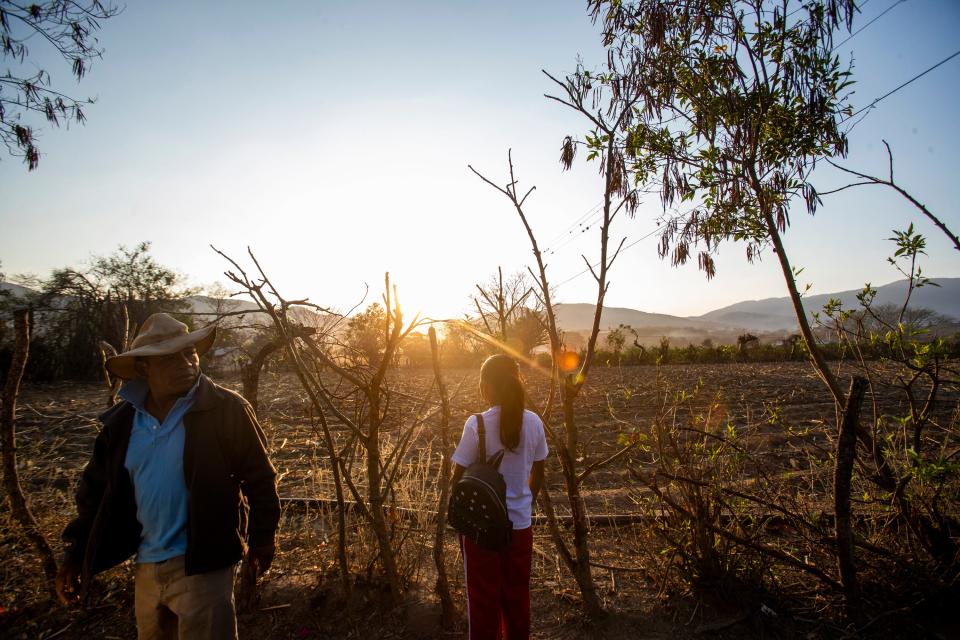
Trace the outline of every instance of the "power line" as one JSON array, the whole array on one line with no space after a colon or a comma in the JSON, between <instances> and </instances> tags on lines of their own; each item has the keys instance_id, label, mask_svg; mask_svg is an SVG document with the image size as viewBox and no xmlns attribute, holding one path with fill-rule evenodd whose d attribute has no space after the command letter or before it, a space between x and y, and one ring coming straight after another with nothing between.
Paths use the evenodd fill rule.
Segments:
<instances>
[{"instance_id":1,"label":"power line","mask_svg":"<svg viewBox=\"0 0 960 640\"><path fill-rule=\"evenodd\" d=\"M875 107L878 103L909 85L947 62L960 55L960 48L957 51L908 80L885 94L875 99L870 103L840 121L842 123L853 118L859 114Z\"/></svg>"},{"instance_id":2,"label":"power line","mask_svg":"<svg viewBox=\"0 0 960 640\"><path fill-rule=\"evenodd\" d=\"M570 231L570 235L554 246L544 249L543 252L548 255L553 255L560 249L575 241L577 239L592 228L602 217L602 212L598 212L587 221L578 225L580 226L579 233L573 234L575 229Z\"/></svg>"},{"instance_id":3,"label":"power line","mask_svg":"<svg viewBox=\"0 0 960 640\"><path fill-rule=\"evenodd\" d=\"M602 200L576 219L552 238L548 244L550 246L565 239L576 231L578 227L582 227L585 221L595 215L598 209L603 204ZM543 251L547 251L550 249L546 247Z\"/></svg>"},{"instance_id":4,"label":"power line","mask_svg":"<svg viewBox=\"0 0 960 640\"><path fill-rule=\"evenodd\" d=\"M569 226L565 228L548 243L548 247L543 249L544 254L554 248L553 244L566 239L577 230L578 226L582 227L585 219L596 213L599 208L603 205L603 201L601 200L582 215L572 222Z\"/></svg>"},{"instance_id":5,"label":"power line","mask_svg":"<svg viewBox=\"0 0 960 640\"><path fill-rule=\"evenodd\" d=\"M622 252L628 250L642 241L654 235L662 229L659 226L630 243L624 246L620 251ZM596 268L599 264L598 262L570 277L562 281L558 284L554 285L555 290L556 289L572 281L589 272L591 268ZM689 216L696 208L692 208L685 213L677 215L677 219Z\"/></svg>"},{"instance_id":6,"label":"power line","mask_svg":"<svg viewBox=\"0 0 960 640\"><path fill-rule=\"evenodd\" d=\"M572 281L589 272L591 268L597 267L600 263L596 263L572 276L566 279L553 287L558 288ZM632 242L624 247L621 251L625 251L639 243L641 241L657 233L660 230L659 227Z\"/></svg>"}]
</instances>

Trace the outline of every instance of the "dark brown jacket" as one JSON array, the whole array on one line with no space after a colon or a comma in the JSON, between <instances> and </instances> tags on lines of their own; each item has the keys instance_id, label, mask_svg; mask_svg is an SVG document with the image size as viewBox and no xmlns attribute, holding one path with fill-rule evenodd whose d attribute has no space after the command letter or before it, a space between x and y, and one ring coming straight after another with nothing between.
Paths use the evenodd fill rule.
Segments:
<instances>
[{"instance_id":1,"label":"dark brown jacket","mask_svg":"<svg viewBox=\"0 0 960 640\"><path fill-rule=\"evenodd\" d=\"M276 473L267 456L264 435L249 404L237 394L217 385L202 374L193 404L184 418L185 435L183 457L183 468L188 495L187 544L185 568L188 575L212 571L238 562L244 553L244 528L251 546L272 545L280 514L279 498L276 488ZM136 553L141 537L132 482L124 463L130 438L135 409L124 400L100 416L103 427L96 439L92 457L83 471L76 490L78 516L65 527L66 558L82 568L83 584L88 585L90 576L120 563Z\"/></svg>"}]
</instances>

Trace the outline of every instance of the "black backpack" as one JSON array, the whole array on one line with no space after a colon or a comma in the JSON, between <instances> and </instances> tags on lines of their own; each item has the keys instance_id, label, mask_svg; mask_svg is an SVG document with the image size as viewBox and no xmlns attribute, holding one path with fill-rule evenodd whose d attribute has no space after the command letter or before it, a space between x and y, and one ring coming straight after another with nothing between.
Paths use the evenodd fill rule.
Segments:
<instances>
[{"instance_id":1,"label":"black backpack","mask_svg":"<svg viewBox=\"0 0 960 640\"><path fill-rule=\"evenodd\" d=\"M476 413L479 442L478 460L470 465L454 487L450 496L447 520L451 527L483 548L494 551L501 551L509 545L513 528L508 516L506 501L506 483L499 469L503 454L503 449L487 460L483 416Z\"/></svg>"}]
</instances>

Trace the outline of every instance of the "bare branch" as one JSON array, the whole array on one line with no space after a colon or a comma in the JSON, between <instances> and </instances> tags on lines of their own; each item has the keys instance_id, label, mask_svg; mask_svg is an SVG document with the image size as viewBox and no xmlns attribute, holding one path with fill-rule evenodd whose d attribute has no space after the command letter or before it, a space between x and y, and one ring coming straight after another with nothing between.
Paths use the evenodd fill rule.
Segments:
<instances>
[{"instance_id":1,"label":"bare branch","mask_svg":"<svg viewBox=\"0 0 960 640\"><path fill-rule=\"evenodd\" d=\"M582 484L585 479L595 471L616 461L622 458L639 444L640 440L635 440L610 456L606 458L590 464L577 476L577 483Z\"/></svg>"},{"instance_id":2,"label":"bare branch","mask_svg":"<svg viewBox=\"0 0 960 640\"><path fill-rule=\"evenodd\" d=\"M895 190L918 209L948 237L956 249L960 252L960 238L947 227L945 223L932 213L925 205L920 202L909 192L894 182L893 175L893 158L888 143L883 141L887 148L889 160L889 178L885 179L874 176L845 167L828 158L827 163L848 174L860 178L861 182L851 184L826 192L821 192L821 196L837 192L851 187L871 184L887 186Z\"/></svg>"}]
</instances>

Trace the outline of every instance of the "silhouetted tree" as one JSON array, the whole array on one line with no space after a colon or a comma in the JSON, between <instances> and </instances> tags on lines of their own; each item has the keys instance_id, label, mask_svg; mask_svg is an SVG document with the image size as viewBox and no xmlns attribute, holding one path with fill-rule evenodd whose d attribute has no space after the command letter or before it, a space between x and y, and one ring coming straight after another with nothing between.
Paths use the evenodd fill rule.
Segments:
<instances>
[{"instance_id":1,"label":"silhouetted tree","mask_svg":"<svg viewBox=\"0 0 960 640\"><path fill-rule=\"evenodd\" d=\"M538 346L549 343L549 338L542 310L538 310L524 306L515 316L508 328L508 343L519 351L525 356L529 357L533 349Z\"/></svg>"},{"instance_id":2,"label":"silhouetted tree","mask_svg":"<svg viewBox=\"0 0 960 640\"><path fill-rule=\"evenodd\" d=\"M383 327L386 321L386 315L383 307L379 302L374 302L363 311L355 315L348 320L344 345L346 349L346 356L351 362L368 366L377 366L379 358L383 352L384 340Z\"/></svg>"},{"instance_id":3,"label":"silhouetted tree","mask_svg":"<svg viewBox=\"0 0 960 640\"><path fill-rule=\"evenodd\" d=\"M608 332L605 340L610 350L617 354L619 356L624 346L626 339L624 332L624 327L622 324L621 326Z\"/></svg>"},{"instance_id":4,"label":"silhouetted tree","mask_svg":"<svg viewBox=\"0 0 960 640\"><path fill-rule=\"evenodd\" d=\"M738 354L741 359L746 358L748 352L751 348L755 348L759 346L759 341L758 337L748 332L749 333L742 334L737 337L737 342Z\"/></svg>"},{"instance_id":5,"label":"silhouetted tree","mask_svg":"<svg viewBox=\"0 0 960 640\"><path fill-rule=\"evenodd\" d=\"M44 344L56 353L54 377L90 377L98 372L101 339L121 349L128 335L132 337L147 316L158 311L176 312L186 307L183 298L193 292L182 285L182 278L171 269L158 263L150 253L150 242L144 242L131 249L121 246L111 255L94 257L86 269L64 268L55 270L42 286L42 295L37 299L35 312L41 317L38 328Z\"/></svg>"},{"instance_id":6,"label":"silhouetted tree","mask_svg":"<svg viewBox=\"0 0 960 640\"><path fill-rule=\"evenodd\" d=\"M504 281L502 268L498 267L498 273L486 283L475 285L479 295L472 298L480 319L488 335L503 342L507 341L509 327L523 308L526 301L530 298L533 291L524 273L516 273Z\"/></svg>"}]
</instances>

